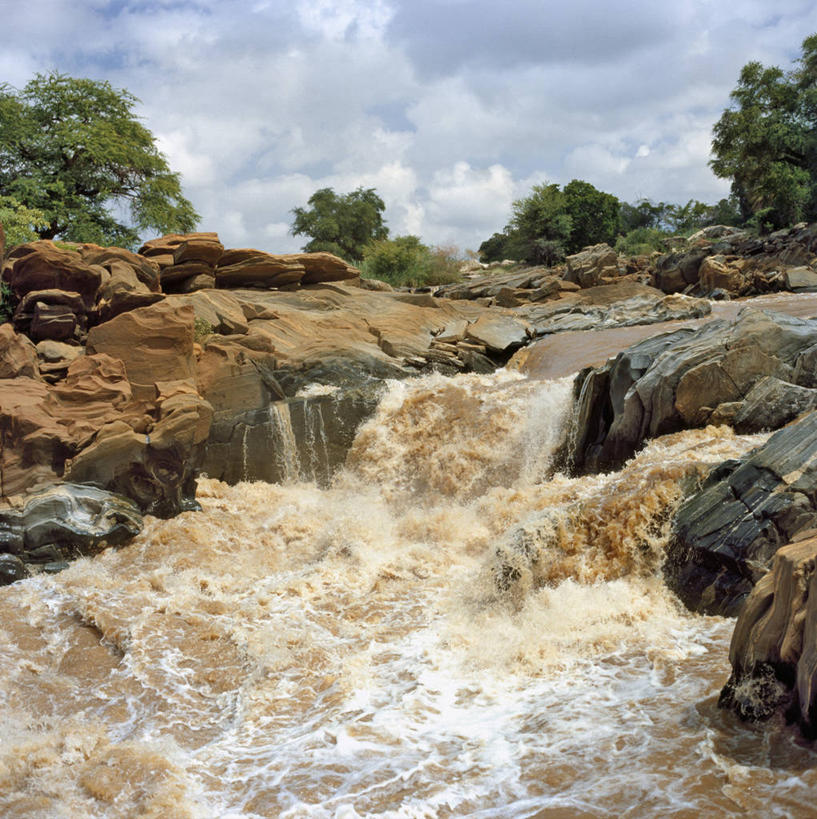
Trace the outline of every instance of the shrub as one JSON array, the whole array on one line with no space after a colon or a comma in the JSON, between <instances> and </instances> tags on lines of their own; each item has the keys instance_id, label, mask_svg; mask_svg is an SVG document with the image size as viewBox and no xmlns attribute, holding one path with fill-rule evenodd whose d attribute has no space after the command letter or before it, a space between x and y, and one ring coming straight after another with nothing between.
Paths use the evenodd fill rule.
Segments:
<instances>
[{"instance_id":1,"label":"shrub","mask_svg":"<svg viewBox=\"0 0 817 819\"><path fill-rule=\"evenodd\" d=\"M619 253L630 256L647 255L655 251L663 250L663 243L670 234L657 228L645 227L640 227L630 231L625 235L618 238L615 245L615 250Z\"/></svg>"},{"instance_id":2,"label":"shrub","mask_svg":"<svg viewBox=\"0 0 817 819\"><path fill-rule=\"evenodd\" d=\"M451 283L459 280L460 276L457 248L440 247L430 248L422 243L417 236L407 235L390 240L383 239L372 242L364 248L361 270L364 277L380 279L394 286L418 286Z\"/></svg>"}]
</instances>

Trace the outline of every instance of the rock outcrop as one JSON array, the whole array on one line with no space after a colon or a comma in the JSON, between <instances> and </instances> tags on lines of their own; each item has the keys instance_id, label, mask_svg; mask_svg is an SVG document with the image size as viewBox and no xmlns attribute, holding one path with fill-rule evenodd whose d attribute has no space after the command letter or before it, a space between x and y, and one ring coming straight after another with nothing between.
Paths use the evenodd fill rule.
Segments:
<instances>
[{"instance_id":1,"label":"rock outcrop","mask_svg":"<svg viewBox=\"0 0 817 819\"><path fill-rule=\"evenodd\" d=\"M717 226L700 231L689 238L684 248L664 254L656 261L653 271L653 285L665 292L688 292L698 295L722 294L728 296L747 296L782 290L813 291L817 288L817 224L800 224L790 229L782 230L763 237L755 237L744 231Z\"/></svg>"},{"instance_id":2,"label":"rock outcrop","mask_svg":"<svg viewBox=\"0 0 817 819\"><path fill-rule=\"evenodd\" d=\"M817 526L817 412L811 412L800 420L776 432L765 445L739 460L727 461L713 470L699 491L686 500L677 513L667 553L665 576L668 584L690 609L711 614L736 615L754 586L766 573L776 552L801 532Z\"/></svg>"},{"instance_id":3,"label":"rock outcrop","mask_svg":"<svg viewBox=\"0 0 817 819\"><path fill-rule=\"evenodd\" d=\"M720 705L735 711L743 720L763 720L782 712L787 719L798 722L805 733L812 738L817 735L817 570L817 532L810 530L776 552L772 568L755 585L737 621L730 648L731 676L721 693Z\"/></svg>"},{"instance_id":4,"label":"rock outcrop","mask_svg":"<svg viewBox=\"0 0 817 819\"><path fill-rule=\"evenodd\" d=\"M741 411L755 402L758 393L751 390L766 377L792 385L811 388L813 347L817 341L817 320L808 320L745 308L734 322L717 319L698 329L686 328L668 334L652 337L631 347L601 367L581 373L577 381L577 431L568 462L576 471L600 471L618 467L649 438L686 428L700 427L710 423L727 423L741 415ZM770 425L789 421L792 413L785 411L767 416ZM797 399L807 405L810 394L800 391ZM752 419L748 418L745 425L750 428Z\"/></svg>"},{"instance_id":5,"label":"rock outcrop","mask_svg":"<svg viewBox=\"0 0 817 819\"><path fill-rule=\"evenodd\" d=\"M0 508L0 585L28 575L34 566L47 571L57 571L70 560L82 555L94 554L102 548L128 541L142 530L142 517L138 508L129 498L90 486L60 483L17 499L17 504Z\"/></svg>"},{"instance_id":6,"label":"rock outcrop","mask_svg":"<svg viewBox=\"0 0 817 819\"><path fill-rule=\"evenodd\" d=\"M603 283L603 279L612 279L619 276L619 269L618 254L606 244L602 243L585 248L578 253L567 257L566 264L565 280L579 285L583 288L597 286Z\"/></svg>"}]
</instances>

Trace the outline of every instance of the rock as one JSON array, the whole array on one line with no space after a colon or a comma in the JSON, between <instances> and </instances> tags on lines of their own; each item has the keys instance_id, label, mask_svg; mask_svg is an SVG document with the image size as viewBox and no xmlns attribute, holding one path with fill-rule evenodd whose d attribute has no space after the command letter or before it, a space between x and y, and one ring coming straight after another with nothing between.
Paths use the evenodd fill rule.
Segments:
<instances>
[{"instance_id":1,"label":"rock","mask_svg":"<svg viewBox=\"0 0 817 819\"><path fill-rule=\"evenodd\" d=\"M466 333L467 337L497 352L505 352L522 346L529 341L528 324L510 315L485 314L468 326Z\"/></svg>"},{"instance_id":2,"label":"rock","mask_svg":"<svg viewBox=\"0 0 817 819\"><path fill-rule=\"evenodd\" d=\"M734 238L735 237L743 237L747 235L745 231L737 227L721 225L713 225L701 229L689 236L687 240L688 244L692 245L696 244L702 240L720 239L726 237Z\"/></svg>"},{"instance_id":3,"label":"rock","mask_svg":"<svg viewBox=\"0 0 817 819\"><path fill-rule=\"evenodd\" d=\"M191 260L163 267L160 275L163 290L168 293L179 292L186 282L200 276L215 276L213 267L205 262Z\"/></svg>"},{"instance_id":4,"label":"rock","mask_svg":"<svg viewBox=\"0 0 817 819\"><path fill-rule=\"evenodd\" d=\"M754 385L767 375L794 384L795 365L800 355L817 341L817 320L807 320L744 308L734 322L713 321L696 330L686 328L640 342L599 368L580 374L576 390L582 394L577 407L578 431L571 457L574 468L580 471L599 471L617 467L633 454L649 437L707 424L719 405L744 400Z\"/></svg>"},{"instance_id":5,"label":"rock","mask_svg":"<svg viewBox=\"0 0 817 819\"><path fill-rule=\"evenodd\" d=\"M687 251L673 252L661 256L656 263L653 275L653 283L655 287L667 293L672 293L684 290L691 285L697 284L699 277L699 270L704 259L711 254L711 250L707 248L696 248Z\"/></svg>"},{"instance_id":6,"label":"rock","mask_svg":"<svg viewBox=\"0 0 817 819\"><path fill-rule=\"evenodd\" d=\"M193 292L188 296L170 296L167 301L177 310L187 303L192 306L197 320L203 321L212 328L212 332L223 335L246 334L249 328L248 323L240 302L232 293L215 290Z\"/></svg>"},{"instance_id":7,"label":"rock","mask_svg":"<svg viewBox=\"0 0 817 819\"><path fill-rule=\"evenodd\" d=\"M156 261L160 268L175 263L175 254L179 248L191 242L200 247L206 244L213 247L220 245L217 233L213 232L200 232L185 234L167 234L161 237L145 242L137 253L142 256Z\"/></svg>"},{"instance_id":8,"label":"rock","mask_svg":"<svg viewBox=\"0 0 817 819\"><path fill-rule=\"evenodd\" d=\"M716 255L705 258L700 265L699 272L700 288L705 293L710 293L718 291L724 291L732 296L741 295L748 291L749 287L740 268L729 262L724 255Z\"/></svg>"},{"instance_id":9,"label":"rock","mask_svg":"<svg viewBox=\"0 0 817 819\"><path fill-rule=\"evenodd\" d=\"M102 428L92 443L81 451L76 457L66 462L65 475L68 480L98 485L131 498L144 513L164 518L199 508L195 498L196 477L212 421L212 406L196 393L191 383L190 391L177 393L159 402L159 419L152 427L149 434L138 433L122 421L115 421Z\"/></svg>"},{"instance_id":10,"label":"rock","mask_svg":"<svg viewBox=\"0 0 817 819\"><path fill-rule=\"evenodd\" d=\"M188 238L175 247L173 254L173 261L175 266L188 262L200 262L212 268L218 264L224 251L224 247L215 235L200 234Z\"/></svg>"},{"instance_id":11,"label":"rock","mask_svg":"<svg viewBox=\"0 0 817 819\"><path fill-rule=\"evenodd\" d=\"M797 292L813 292L817 291L817 272L807 267L802 266L787 269L783 275L785 286L788 289Z\"/></svg>"},{"instance_id":12,"label":"rock","mask_svg":"<svg viewBox=\"0 0 817 819\"><path fill-rule=\"evenodd\" d=\"M59 483L23 497L20 507L0 508L0 551L13 554L16 561L10 562L6 554L5 566L7 582L21 578L20 563L24 564L22 576L27 574L24 563L41 563L47 560L64 560L95 553L106 546L124 544L142 530L142 516L133 502L127 498L95 487L68 483Z\"/></svg>"},{"instance_id":13,"label":"rock","mask_svg":"<svg viewBox=\"0 0 817 819\"><path fill-rule=\"evenodd\" d=\"M231 249L224 253L215 272L216 286L222 288L255 287L273 288L300 283L306 273L306 269L300 260L290 255L278 256L251 249Z\"/></svg>"},{"instance_id":14,"label":"rock","mask_svg":"<svg viewBox=\"0 0 817 819\"><path fill-rule=\"evenodd\" d=\"M160 292L159 265L153 260L121 248L115 247L101 247L94 245L86 245L79 251L84 262L91 266L97 265L109 271L114 279L120 277L130 281L134 280L144 286L148 292L156 293Z\"/></svg>"},{"instance_id":15,"label":"rock","mask_svg":"<svg viewBox=\"0 0 817 819\"><path fill-rule=\"evenodd\" d=\"M599 244L584 249L578 253L567 257L567 270L564 278L568 281L579 284L582 288L600 285L602 277L614 277L618 275L618 254L606 244Z\"/></svg>"},{"instance_id":16,"label":"rock","mask_svg":"<svg viewBox=\"0 0 817 819\"><path fill-rule=\"evenodd\" d=\"M159 291L160 287L158 268L154 268L145 261L145 268L139 267L136 262L129 264L117 258L107 259L107 269L110 274L109 279L103 283L99 290L97 308L98 322L103 323L124 312L148 306L162 300L163 296ZM154 278L149 280L145 273L145 269L154 274Z\"/></svg>"},{"instance_id":17,"label":"rock","mask_svg":"<svg viewBox=\"0 0 817 819\"><path fill-rule=\"evenodd\" d=\"M360 271L335 255L323 252L292 254L291 259L303 265L305 273L301 281L303 285L352 279L360 276Z\"/></svg>"},{"instance_id":18,"label":"rock","mask_svg":"<svg viewBox=\"0 0 817 819\"><path fill-rule=\"evenodd\" d=\"M771 376L767 376L756 383L739 405L739 409L734 416L732 424L738 432L749 433L779 428L803 413L817 408L817 389L798 386Z\"/></svg>"},{"instance_id":19,"label":"rock","mask_svg":"<svg viewBox=\"0 0 817 819\"><path fill-rule=\"evenodd\" d=\"M714 469L701 488L681 506L675 518L665 566L665 578L670 587L691 610L712 614L736 615L754 585L766 572L775 553L799 533L817 525L817 413L812 412L799 421L776 432L765 445L739 460L725 462Z\"/></svg>"},{"instance_id":20,"label":"rock","mask_svg":"<svg viewBox=\"0 0 817 819\"><path fill-rule=\"evenodd\" d=\"M194 308L188 304L179 306L164 300L152 305L123 313L89 331L87 341L87 353L104 353L124 362L128 379L132 385L136 396L149 401L155 396L155 382L184 379L195 381L195 361L193 352Z\"/></svg>"},{"instance_id":21,"label":"rock","mask_svg":"<svg viewBox=\"0 0 817 819\"><path fill-rule=\"evenodd\" d=\"M776 552L771 569L756 584L737 620L730 648L731 676L721 693L719 704L736 712L742 719L755 720L767 719L779 711L791 719L796 719L809 737L817 736L817 571L817 536L810 530Z\"/></svg>"},{"instance_id":22,"label":"rock","mask_svg":"<svg viewBox=\"0 0 817 819\"><path fill-rule=\"evenodd\" d=\"M35 378L39 375L37 352L33 344L26 336L16 333L11 323L2 323L0 327L0 379L13 379L21 376Z\"/></svg>"},{"instance_id":23,"label":"rock","mask_svg":"<svg viewBox=\"0 0 817 819\"><path fill-rule=\"evenodd\" d=\"M21 579L28 577L30 573L21 559L15 555L7 554L0 554L0 586L7 585Z\"/></svg>"},{"instance_id":24,"label":"rock","mask_svg":"<svg viewBox=\"0 0 817 819\"><path fill-rule=\"evenodd\" d=\"M79 294L86 308L90 309L94 305L97 292L102 282L102 274L98 268L90 266L75 252L59 249L50 241L41 240L16 247L9 254L3 267L3 279L8 282L16 298L21 299L32 291L60 290Z\"/></svg>"}]
</instances>

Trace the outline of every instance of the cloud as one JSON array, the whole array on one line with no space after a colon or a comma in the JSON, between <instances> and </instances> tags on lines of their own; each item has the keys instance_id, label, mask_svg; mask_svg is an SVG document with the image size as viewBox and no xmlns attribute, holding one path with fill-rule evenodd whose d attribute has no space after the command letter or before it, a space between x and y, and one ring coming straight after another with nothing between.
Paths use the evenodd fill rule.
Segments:
<instances>
[{"instance_id":1,"label":"cloud","mask_svg":"<svg viewBox=\"0 0 817 819\"><path fill-rule=\"evenodd\" d=\"M788 67L806 35L817 29L817 0L735 0L728 4L707 0L657 4L652 0L572 0L521 0L504 4L482 0L230 0L31 0L4 4L4 48L0 54L0 79L20 87L36 72L52 70L109 81L142 99L139 111L202 217L202 229L217 230L228 245L292 251L304 241L288 235L292 207L304 204L316 188L330 186L343 194L360 186L375 187L387 204L386 218L393 234L415 233L428 242L473 247L506 224L512 203L538 182L581 178L628 201L640 196L679 203L691 198L713 201L728 193L728 183L715 178L707 166L711 128L726 105L742 64L752 59Z\"/></svg>"}]
</instances>

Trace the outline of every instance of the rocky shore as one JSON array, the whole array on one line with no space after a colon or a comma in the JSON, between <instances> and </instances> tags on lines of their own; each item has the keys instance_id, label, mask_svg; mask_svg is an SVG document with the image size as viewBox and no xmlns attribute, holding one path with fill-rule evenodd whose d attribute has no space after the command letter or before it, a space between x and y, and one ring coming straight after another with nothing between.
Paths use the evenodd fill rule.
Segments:
<instances>
[{"instance_id":1,"label":"rocky shore","mask_svg":"<svg viewBox=\"0 0 817 819\"><path fill-rule=\"evenodd\" d=\"M810 595L817 549L817 502L817 320L756 309L748 302L733 318L710 319L712 301L776 292L817 292L817 225L801 225L760 239L730 229L706 230L660 256L623 259L605 245L587 248L559 268L475 268L462 283L412 293L360 278L359 271L331 254L276 254L224 247L215 233L165 236L147 243L138 251L42 241L16 247L4 255L1 274L7 320L0 325L0 583L9 583L38 571L59 571L70 559L130 540L142 527L142 515L169 517L196 508L196 477L202 474L228 482L314 480L324 486L345 459L359 425L376 407L384 380L430 371L487 373L507 364L535 372L536 345L557 333L585 333L671 321L689 324L652 334L623 350L612 345L607 363L582 370L575 379L576 414L559 462L564 470L586 473L616 469L658 434L725 423L742 432L779 430L761 447L740 460L722 463L687 498L675 518L664 571L667 583L692 610L740 616L732 649L733 674L721 700L746 718L760 718L782 710L813 733L817 708L817 593Z\"/></svg>"}]
</instances>

